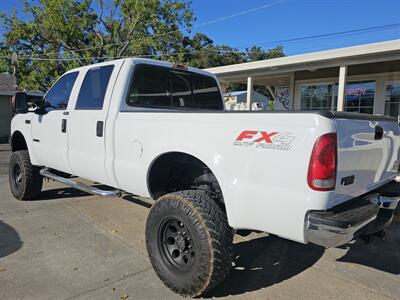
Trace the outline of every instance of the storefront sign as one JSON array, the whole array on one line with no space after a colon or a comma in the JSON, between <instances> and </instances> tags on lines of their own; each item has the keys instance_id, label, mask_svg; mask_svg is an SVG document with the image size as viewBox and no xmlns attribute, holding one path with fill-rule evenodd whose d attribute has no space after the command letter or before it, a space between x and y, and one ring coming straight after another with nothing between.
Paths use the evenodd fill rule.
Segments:
<instances>
[{"instance_id":1,"label":"storefront sign","mask_svg":"<svg viewBox=\"0 0 400 300\"><path fill-rule=\"evenodd\" d=\"M291 99L290 94L290 88L288 87L276 87L276 93L275 106L275 110L290 110L292 107Z\"/></svg>"},{"instance_id":2,"label":"storefront sign","mask_svg":"<svg viewBox=\"0 0 400 300\"><path fill-rule=\"evenodd\" d=\"M346 91L346 95L352 96L353 95L365 95L367 92L367 90L368 89L360 87L362 88L348 88Z\"/></svg>"}]
</instances>

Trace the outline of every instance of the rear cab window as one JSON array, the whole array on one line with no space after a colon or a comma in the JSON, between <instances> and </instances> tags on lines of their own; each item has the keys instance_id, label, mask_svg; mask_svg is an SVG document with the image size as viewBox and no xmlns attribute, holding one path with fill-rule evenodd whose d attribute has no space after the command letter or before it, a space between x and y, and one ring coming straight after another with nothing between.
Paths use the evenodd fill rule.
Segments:
<instances>
[{"instance_id":1,"label":"rear cab window","mask_svg":"<svg viewBox=\"0 0 400 300\"><path fill-rule=\"evenodd\" d=\"M212 77L184 70L144 64L140 64L135 67L128 94L126 104L131 107L171 109L194 109L223 110L223 100L216 80Z\"/></svg>"}]
</instances>

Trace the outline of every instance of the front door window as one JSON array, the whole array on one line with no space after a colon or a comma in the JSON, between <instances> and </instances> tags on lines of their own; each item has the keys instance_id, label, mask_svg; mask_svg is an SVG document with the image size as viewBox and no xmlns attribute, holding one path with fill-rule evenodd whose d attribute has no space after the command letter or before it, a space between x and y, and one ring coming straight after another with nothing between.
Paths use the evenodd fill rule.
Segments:
<instances>
[{"instance_id":1,"label":"front door window","mask_svg":"<svg viewBox=\"0 0 400 300\"><path fill-rule=\"evenodd\" d=\"M65 75L60 78L50 89L45 96L45 107L47 112L56 109L60 109L65 110L67 107L71 92L79 72L73 72Z\"/></svg>"}]
</instances>

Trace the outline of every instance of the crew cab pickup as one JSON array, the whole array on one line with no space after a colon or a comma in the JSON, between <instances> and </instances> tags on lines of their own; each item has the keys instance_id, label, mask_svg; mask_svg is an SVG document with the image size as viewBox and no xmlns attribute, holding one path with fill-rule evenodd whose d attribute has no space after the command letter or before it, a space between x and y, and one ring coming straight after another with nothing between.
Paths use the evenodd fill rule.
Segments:
<instances>
[{"instance_id":1,"label":"crew cab pickup","mask_svg":"<svg viewBox=\"0 0 400 300\"><path fill-rule=\"evenodd\" d=\"M400 194L387 189L397 174L399 167L400 130L396 120L388 117L326 111L254 112L226 112L216 76L204 71L164 62L133 58L128 58L83 67L67 71L49 90L42 100L32 102L24 93L18 93L13 100L16 114L12 121L11 145L13 153L9 166L10 188L15 198L22 200L39 199L44 176L88 192L104 196L116 196L123 191L157 200L150 211L146 227L146 241L149 257L158 276L171 290L186 296L198 296L213 288L223 281L231 268L233 235L236 229L244 229L262 231L302 243L312 243L326 247L342 245L356 238L382 234L391 223ZM70 174L109 186L114 189L102 190L72 179Z\"/></svg>"}]
</instances>

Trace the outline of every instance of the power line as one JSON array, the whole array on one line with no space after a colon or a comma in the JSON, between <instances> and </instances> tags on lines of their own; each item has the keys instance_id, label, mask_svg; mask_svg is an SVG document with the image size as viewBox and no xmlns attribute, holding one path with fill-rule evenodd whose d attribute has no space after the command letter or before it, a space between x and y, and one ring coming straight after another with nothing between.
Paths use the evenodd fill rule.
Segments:
<instances>
[{"instance_id":1,"label":"power line","mask_svg":"<svg viewBox=\"0 0 400 300\"><path fill-rule=\"evenodd\" d=\"M374 31L378 31L396 28L400 27L400 23L394 23L385 25L365 28L350 30L338 32L323 34L307 36L303 37L287 39L261 43L254 43L247 46L281 44L289 42L296 42L314 39L324 38L337 36L354 34L367 33ZM179 52L137 55L135 57L142 57L146 58L168 56L175 56L183 54L194 54L206 52L231 53L235 53L240 54L245 53L244 51L234 50L212 49L203 49L199 50L191 49L187 49L187 50ZM94 57L80 58L48 58L29 56L19 56L18 58L20 59L36 61L65 61L88 60L95 60L114 59L131 57L133 56L117 56L113 57L107 56ZM0 58L11 58L8 56L0 56Z\"/></svg>"},{"instance_id":2,"label":"power line","mask_svg":"<svg viewBox=\"0 0 400 300\"><path fill-rule=\"evenodd\" d=\"M281 4L287 1L288 0L281 0L276 2L275 2L263 5L263 6L258 7L243 11L238 13L223 17L217 19L204 22L193 26L194 27L198 27L207 25L233 18L240 16L257 11L271 6Z\"/></svg>"},{"instance_id":3,"label":"power line","mask_svg":"<svg viewBox=\"0 0 400 300\"><path fill-rule=\"evenodd\" d=\"M295 50L296 52L300 52L299 51L303 53L307 52L318 51L321 45L321 43L314 43L310 45L310 43L302 43L302 41L298 41L300 42L289 43L283 44L285 48L285 51L288 51L288 49ZM335 40L337 39L327 39L329 40L323 42L323 46L326 48L333 48L331 47L337 48L344 47L343 44L346 43L346 39L340 38L342 39ZM373 31L357 33L351 33L344 35L340 36L342 37L346 37L364 34L364 37L369 37L370 32L377 32L380 30L373 30ZM395 27L391 28L386 28L384 29L385 33L399 33L399 29ZM400 35L398 35L398 38L400 38ZM362 44L361 41L360 44Z\"/></svg>"},{"instance_id":4,"label":"power line","mask_svg":"<svg viewBox=\"0 0 400 300\"><path fill-rule=\"evenodd\" d=\"M110 56L88 57L84 57L76 58L78 57L68 58L49 58L29 56L18 56L18 59L24 60L41 61L67 61L88 60L101 60L108 59L108 60L134 57L147 58L155 57L170 56L176 56L182 54L194 54L206 52L230 53L242 54L246 52L240 51L229 50L215 49L202 49L198 50L194 49L187 49L186 51L167 53L148 54L144 54L124 56L113 56L115 57ZM0 59L10 59L12 56L0 56Z\"/></svg>"},{"instance_id":5,"label":"power line","mask_svg":"<svg viewBox=\"0 0 400 300\"><path fill-rule=\"evenodd\" d=\"M275 2L270 3L257 7L237 13L230 15L207 21L191 26L194 28L196 28L212 24L223 21L240 16L254 12L272 6L276 5L281 4L288 0L280 0ZM84 51L97 49L110 46L114 46L123 44L128 41L112 43L106 45L96 46L77 49L72 49L64 50L64 52L80 52ZM182 31L179 29L162 33L153 35L153 36L142 38L128 40L131 42L138 42L142 41L146 39L153 39L159 37L168 35ZM58 52L46 53L48 55L58 54Z\"/></svg>"},{"instance_id":6,"label":"power line","mask_svg":"<svg viewBox=\"0 0 400 300\"><path fill-rule=\"evenodd\" d=\"M312 39L328 37L332 36L349 34L369 32L382 30L384 29L388 29L395 28L400 26L400 23L394 23L392 24L384 25L372 27L357 29L338 32L324 34L314 35L296 38L287 39L271 41L269 42L264 42L244 45L236 46L236 48L241 48L246 46L259 45L272 45L285 43L290 42L300 41Z\"/></svg>"}]
</instances>

